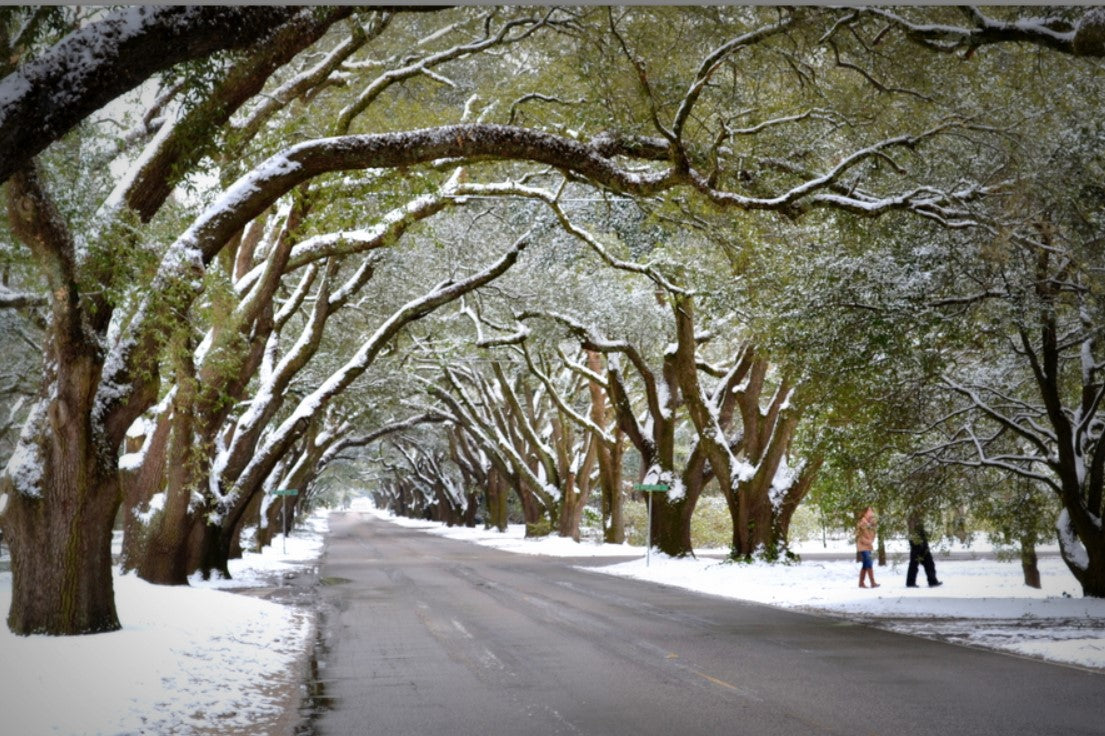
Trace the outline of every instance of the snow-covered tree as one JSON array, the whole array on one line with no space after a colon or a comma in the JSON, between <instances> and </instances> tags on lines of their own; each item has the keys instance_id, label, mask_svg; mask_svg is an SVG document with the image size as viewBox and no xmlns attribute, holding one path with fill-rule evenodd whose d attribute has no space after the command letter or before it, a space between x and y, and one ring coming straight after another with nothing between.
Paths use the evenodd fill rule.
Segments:
<instances>
[{"instance_id":1,"label":"snow-covered tree","mask_svg":"<svg viewBox=\"0 0 1105 736\"><path fill-rule=\"evenodd\" d=\"M889 52L843 39L857 12L847 9L726 7L683 11L673 8L497 9L459 8L414 14L365 8L156 9L89 12L65 39L33 31L44 15L32 8L4 14L5 45L20 61L0 84L0 147L8 204L8 227L37 265L38 282L20 290L47 302L43 379L0 483L0 521L13 549L13 631L81 634L118 627L111 591L110 531L121 495L118 459L133 421L168 399L160 417L175 417L178 460L188 452L188 422L237 423L212 394L252 380L264 357L263 325L271 305L260 298L250 319L226 325L216 362L195 361L203 343L189 322L233 290L238 258L283 281L288 247L270 247L264 267L248 253L257 221L314 200L330 213L295 233L303 239L337 232L349 181L386 212L408 204L463 165L470 184L554 182L564 175L593 191L635 198L658 215L712 207L736 221L753 212L808 219L830 211L867 218L903 211L952 228L1000 182L981 156L962 158L961 136L981 144L1001 131L977 115L976 95L985 89L946 58L911 40L907 26ZM100 145L101 152L121 151L131 174L110 182L93 206L74 217L65 198L72 173L106 169L89 158L65 170L50 163L58 140L97 108L156 73L163 89L121 145ZM336 387L345 390L383 345L363 348L268 419L255 455L227 476L217 464L215 500L242 501L282 472L332 398ZM671 473L666 437L676 386L640 371L654 425L622 427L658 438L657 468ZM332 260L302 292L328 304L337 281L357 267ZM412 319L455 293L442 286L405 313ZM864 95L873 88L890 104L871 105ZM236 520L216 546L224 558ZM286 329L308 328L305 308ZM219 408L186 418L198 401ZM220 182L204 194L201 172ZM628 263L645 254L607 254Z\"/></svg>"}]
</instances>

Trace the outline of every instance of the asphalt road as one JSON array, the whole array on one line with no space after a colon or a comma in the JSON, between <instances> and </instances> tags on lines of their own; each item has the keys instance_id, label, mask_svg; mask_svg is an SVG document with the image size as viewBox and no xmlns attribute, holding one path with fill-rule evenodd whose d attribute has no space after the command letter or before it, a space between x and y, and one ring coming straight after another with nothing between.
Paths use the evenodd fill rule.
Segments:
<instances>
[{"instance_id":1,"label":"asphalt road","mask_svg":"<svg viewBox=\"0 0 1105 736\"><path fill-rule=\"evenodd\" d=\"M514 736L525 734L794 736L806 734L984 736L1105 734L1105 675L895 634L849 623L691 593L666 586L589 573L555 559L519 555L429 535L351 513L333 515L322 568L323 645L316 689L330 704L312 723L319 736L385 735Z\"/></svg>"}]
</instances>

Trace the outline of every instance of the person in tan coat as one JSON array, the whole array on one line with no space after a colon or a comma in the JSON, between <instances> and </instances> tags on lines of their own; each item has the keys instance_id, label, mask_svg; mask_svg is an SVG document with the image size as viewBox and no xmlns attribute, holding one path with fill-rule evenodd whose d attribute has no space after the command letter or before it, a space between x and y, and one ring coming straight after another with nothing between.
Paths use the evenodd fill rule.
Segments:
<instances>
[{"instance_id":1,"label":"person in tan coat","mask_svg":"<svg viewBox=\"0 0 1105 736\"><path fill-rule=\"evenodd\" d=\"M861 559L862 565L859 578L859 587L864 588L868 587L875 588L880 586L874 581L872 552L877 528L877 521L872 507L867 507L859 517L856 527L856 547ZM865 578L869 580L870 586L864 583Z\"/></svg>"}]
</instances>

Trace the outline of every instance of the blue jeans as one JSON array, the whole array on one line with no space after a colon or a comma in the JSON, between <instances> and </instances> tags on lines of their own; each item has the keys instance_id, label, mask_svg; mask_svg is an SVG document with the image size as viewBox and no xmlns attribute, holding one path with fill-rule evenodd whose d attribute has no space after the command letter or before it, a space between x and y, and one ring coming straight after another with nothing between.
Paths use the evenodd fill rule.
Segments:
<instances>
[{"instance_id":1,"label":"blue jeans","mask_svg":"<svg viewBox=\"0 0 1105 736\"><path fill-rule=\"evenodd\" d=\"M862 569L873 569L873 565L872 552L869 550L863 550L860 552L862 564Z\"/></svg>"}]
</instances>

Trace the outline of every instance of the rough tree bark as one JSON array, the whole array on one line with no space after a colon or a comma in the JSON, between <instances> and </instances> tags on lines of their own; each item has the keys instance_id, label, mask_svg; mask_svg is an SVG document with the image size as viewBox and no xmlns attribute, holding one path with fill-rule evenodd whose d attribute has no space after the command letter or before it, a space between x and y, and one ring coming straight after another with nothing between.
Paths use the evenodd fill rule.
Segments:
<instances>
[{"instance_id":1,"label":"rough tree bark","mask_svg":"<svg viewBox=\"0 0 1105 736\"><path fill-rule=\"evenodd\" d=\"M8 624L13 633L83 634L119 629L113 594L110 544L114 519L122 497L115 454L135 416L135 405L153 399L147 394L134 395L110 409L96 398L103 362L101 342L110 312L97 296L81 298L75 245L54 202L43 187L33 164L17 172L8 183L8 212L13 231L29 247L47 277L51 292L51 318L48 330L43 388L0 486L8 508L0 518L12 555L13 592Z\"/></svg>"}]
</instances>

